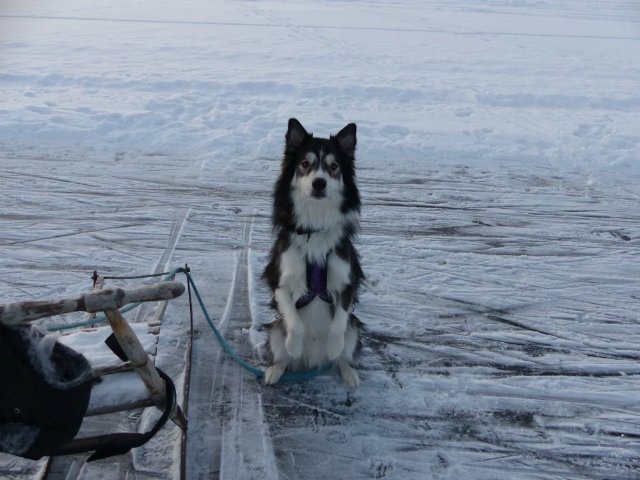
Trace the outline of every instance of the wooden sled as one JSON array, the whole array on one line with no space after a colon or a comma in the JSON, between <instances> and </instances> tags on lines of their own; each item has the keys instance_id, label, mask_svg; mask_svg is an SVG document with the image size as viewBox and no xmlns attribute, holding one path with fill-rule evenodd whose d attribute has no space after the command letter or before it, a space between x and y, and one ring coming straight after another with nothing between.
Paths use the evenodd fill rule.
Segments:
<instances>
[{"instance_id":1,"label":"wooden sled","mask_svg":"<svg viewBox=\"0 0 640 480\"><path fill-rule=\"evenodd\" d=\"M90 313L104 312L109 325L105 327L96 327L60 337L58 341L85 355L90 362L94 377L101 380L93 388L85 417L130 410L150 406L155 406L166 413L166 405L172 405L168 417L184 431L187 427L187 420L182 409L175 399L175 391L170 379L156 369L149 352L155 350L158 328L168 301L181 295L186 290L180 282L164 282L135 289L125 290L120 288L99 290L103 282L98 282L94 292L76 297L47 301L37 301L0 305L0 324L9 326L22 324L47 317L81 311ZM127 304L161 301L151 324L134 324L134 328L126 321L119 310ZM69 453L91 450L97 437L74 438L64 449ZM91 361L100 356L100 350L108 352L102 341L112 333L117 343L115 349L124 360L120 360L111 352L101 357L111 359L107 362ZM119 381L126 382L127 396L113 395ZM89 335L89 342L81 339ZM167 382L171 384L168 390Z\"/></svg>"}]
</instances>

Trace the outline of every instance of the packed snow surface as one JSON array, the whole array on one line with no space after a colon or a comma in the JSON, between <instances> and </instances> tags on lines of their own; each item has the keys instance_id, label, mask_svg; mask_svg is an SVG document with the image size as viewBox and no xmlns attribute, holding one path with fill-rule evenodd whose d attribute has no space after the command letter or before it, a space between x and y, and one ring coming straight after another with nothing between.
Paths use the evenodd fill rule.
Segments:
<instances>
[{"instance_id":1,"label":"packed snow surface","mask_svg":"<svg viewBox=\"0 0 640 480\"><path fill-rule=\"evenodd\" d=\"M640 4L636 1L525 1L332 0L198 1L1 0L0 15L0 302L9 302L66 296L89 290L92 271L121 275L159 272L188 262L213 318L244 358L261 363L249 334L273 318L260 277L273 238L269 222L271 187L278 173L287 119L296 116L308 130L325 137L354 121L358 126L357 169L363 201L362 229L358 242L367 279L356 313L367 326L358 366L363 385L351 392L334 371L304 383L263 386L222 354L198 311L191 342L186 295L169 304L158 342L156 361L174 377L180 390L189 382L189 426L183 463L187 478L622 479L640 478ZM48 478L177 478L180 474L180 433L169 426L147 446L119 458L84 465L80 460L50 464ZM0 456L0 477L23 478L44 473L44 464ZM123 417L119 430L145 429L155 411ZM149 319L153 306L129 316L134 323ZM188 344L194 348L190 376L185 379Z\"/></svg>"}]
</instances>

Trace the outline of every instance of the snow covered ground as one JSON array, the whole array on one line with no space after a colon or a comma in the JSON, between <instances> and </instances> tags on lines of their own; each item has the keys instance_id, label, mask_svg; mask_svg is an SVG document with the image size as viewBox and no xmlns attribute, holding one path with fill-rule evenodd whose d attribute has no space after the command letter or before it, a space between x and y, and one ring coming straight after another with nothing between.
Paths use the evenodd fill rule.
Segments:
<instances>
[{"instance_id":1,"label":"snow covered ground","mask_svg":"<svg viewBox=\"0 0 640 480\"><path fill-rule=\"evenodd\" d=\"M277 174L287 118L294 116L318 136L334 133L351 121L358 123L358 169L364 207L359 246L368 280L357 314L369 327L359 365L363 386L351 392L331 373L305 383L264 388L221 354L201 317L196 318L186 461L187 478L452 478L495 479L640 478L640 185L640 5L635 1L302 1L36 1L0 0L0 301L48 298L88 290L92 270L119 275L160 271L189 262L210 311L245 358L254 357L247 329L272 318L259 277L272 238L269 223L271 186ZM176 428L167 427L161 436L129 456L88 465L65 463L52 468L48 478L173 478L179 474ZM156 358L182 382L188 323L184 297L169 305ZM41 475L45 464L0 456L0 477ZM127 427L148 421L147 413L121 419Z\"/></svg>"}]
</instances>

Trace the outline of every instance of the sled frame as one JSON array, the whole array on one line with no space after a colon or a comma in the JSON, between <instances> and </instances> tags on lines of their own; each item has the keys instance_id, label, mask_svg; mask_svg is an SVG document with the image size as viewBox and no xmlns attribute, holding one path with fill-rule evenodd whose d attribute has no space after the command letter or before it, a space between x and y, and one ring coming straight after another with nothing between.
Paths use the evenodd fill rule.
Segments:
<instances>
[{"instance_id":1,"label":"sled frame","mask_svg":"<svg viewBox=\"0 0 640 480\"><path fill-rule=\"evenodd\" d=\"M146 352L137 336L119 310L123 306L134 303L157 301L164 302L154 319L154 324L158 326L169 300L176 298L184 293L185 287L179 282L164 282L133 289L124 289L118 288L101 290L104 281L96 282L94 291L77 297L43 301L31 301L0 305L0 323L8 326L26 323L43 318L74 312L83 311L90 315L100 311L104 313L116 339L129 361L118 367L105 370L93 370L96 377L133 369L144 384L149 395L146 400L133 404L110 405L87 411L86 416L91 416L128 410L154 405L162 410L166 399L165 383L158 373L152 360ZM187 426L187 419L177 402L169 418L185 432Z\"/></svg>"}]
</instances>

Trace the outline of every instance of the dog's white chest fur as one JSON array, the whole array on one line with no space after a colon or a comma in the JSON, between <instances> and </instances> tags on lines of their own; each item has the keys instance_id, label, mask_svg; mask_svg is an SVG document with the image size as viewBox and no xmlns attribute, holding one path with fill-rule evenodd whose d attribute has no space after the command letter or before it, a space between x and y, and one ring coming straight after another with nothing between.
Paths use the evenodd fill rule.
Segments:
<instances>
[{"instance_id":1,"label":"dog's white chest fur","mask_svg":"<svg viewBox=\"0 0 640 480\"><path fill-rule=\"evenodd\" d=\"M317 262L321 264L327 263L327 291L333 295L341 290L349 283L350 265L336 254L332 250L339 240L340 232L319 232L311 235L292 235L291 246L281 255L280 272L281 270L280 287L285 288L290 292L294 301L306 293L307 289L306 269L307 259L312 262Z\"/></svg>"},{"instance_id":2,"label":"dog's white chest fur","mask_svg":"<svg viewBox=\"0 0 640 480\"><path fill-rule=\"evenodd\" d=\"M301 357L292 360L291 366L295 369L302 369L306 370L310 368L329 363L329 358L327 352L327 342L331 321L331 314L329 305L317 297L308 305L298 310L299 317L304 326L304 346Z\"/></svg>"}]
</instances>

